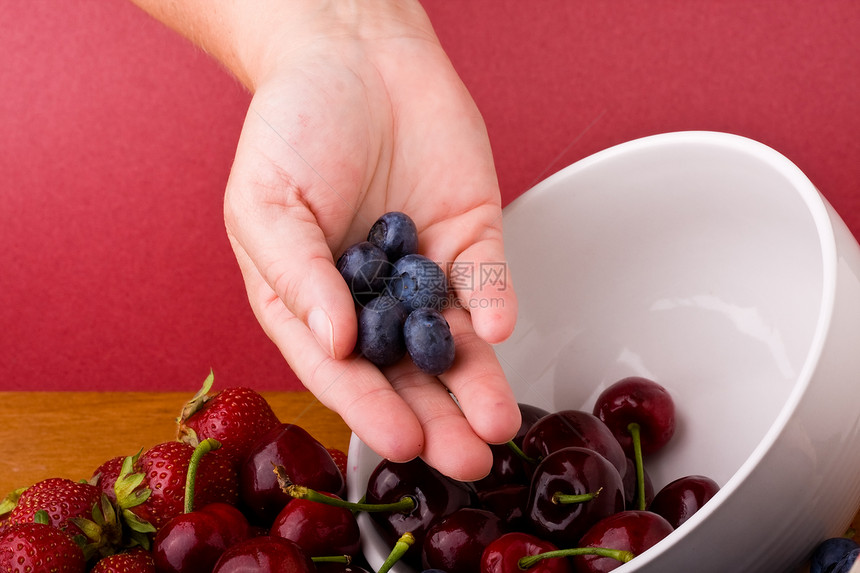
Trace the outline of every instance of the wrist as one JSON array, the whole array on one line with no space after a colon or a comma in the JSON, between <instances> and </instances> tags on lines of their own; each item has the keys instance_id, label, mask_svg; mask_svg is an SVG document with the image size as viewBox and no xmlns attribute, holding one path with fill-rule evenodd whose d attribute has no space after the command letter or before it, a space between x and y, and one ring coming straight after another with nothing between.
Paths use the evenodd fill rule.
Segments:
<instances>
[{"instance_id":1,"label":"wrist","mask_svg":"<svg viewBox=\"0 0 860 573\"><path fill-rule=\"evenodd\" d=\"M358 44L408 37L421 37L439 43L426 14L417 0L364 0L360 1L280 0L265 0L255 5L255 10L246 10L247 6L235 6L234 21L236 25L233 41L232 62L223 62L252 92L270 75L285 67L293 67L307 62L316 55L328 58L333 56L350 57L356 55L347 52Z\"/></svg>"}]
</instances>

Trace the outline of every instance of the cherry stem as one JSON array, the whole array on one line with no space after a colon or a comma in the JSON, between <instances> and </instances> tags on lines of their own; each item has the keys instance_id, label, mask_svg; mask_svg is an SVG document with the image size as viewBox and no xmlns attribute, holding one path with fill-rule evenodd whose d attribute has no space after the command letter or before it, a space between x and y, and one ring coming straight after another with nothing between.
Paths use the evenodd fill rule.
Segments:
<instances>
[{"instance_id":1,"label":"cherry stem","mask_svg":"<svg viewBox=\"0 0 860 573\"><path fill-rule=\"evenodd\" d=\"M336 563L350 565L352 560L351 556L345 554L343 555L321 556L311 557L312 562L317 563Z\"/></svg>"},{"instance_id":2,"label":"cherry stem","mask_svg":"<svg viewBox=\"0 0 860 573\"><path fill-rule=\"evenodd\" d=\"M195 448L190 459L186 478L184 508L184 513L191 513L193 510L193 505L195 493L195 483L197 470L202 457L211 451L217 449L221 446L220 442L212 438L208 438L199 443Z\"/></svg>"},{"instance_id":3,"label":"cherry stem","mask_svg":"<svg viewBox=\"0 0 860 573\"><path fill-rule=\"evenodd\" d=\"M388 573L393 566L397 563L415 542L415 537L409 532L402 534L385 560L376 573Z\"/></svg>"},{"instance_id":4,"label":"cherry stem","mask_svg":"<svg viewBox=\"0 0 860 573\"><path fill-rule=\"evenodd\" d=\"M574 504L587 502L592 500L599 496L603 488L601 487L595 492L591 492L583 494L564 494L559 492L554 493L551 499L552 503L557 504Z\"/></svg>"},{"instance_id":5,"label":"cherry stem","mask_svg":"<svg viewBox=\"0 0 860 573\"><path fill-rule=\"evenodd\" d=\"M374 512L393 512L408 513L416 508L417 504L416 500L410 496L403 496L396 502L380 504L373 504L361 502L351 502L324 494L307 487L292 483L286 474L284 466L276 466L274 470L278 477L279 484L282 490L293 498L308 500L355 511Z\"/></svg>"},{"instance_id":6,"label":"cherry stem","mask_svg":"<svg viewBox=\"0 0 860 573\"><path fill-rule=\"evenodd\" d=\"M529 456L512 440L507 442L507 446L514 452L516 456L522 459L528 463L533 465L537 465L540 461L540 459L536 459Z\"/></svg>"},{"instance_id":7,"label":"cherry stem","mask_svg":"<svg viewBox=\"0 0 860 573\"><path fill-rule=\"evenodd\" d=\"M635 422L631 422L628 426L628 430L631 434L634 452L634 458L636 473L637 496L636 503L637 509L645 511L646 507L643 457L641 443L641 430L639 424Z\"/></svg>"},{"instance_id":8,"label":"cherry stem","mask_svg":"<svg viewBox=\"0 0 860 573\"><path fill-rule=\"evenodd\" d=\"M631 551L597 547L580 547L578 548L561 549L546 552L521 558L518 562L519 569L526 570L535 565L542 560L553 558L561 558L580 555L595 555L614 559L623 563L631 561L635 556Z\"/></svg>"}]
</instances>

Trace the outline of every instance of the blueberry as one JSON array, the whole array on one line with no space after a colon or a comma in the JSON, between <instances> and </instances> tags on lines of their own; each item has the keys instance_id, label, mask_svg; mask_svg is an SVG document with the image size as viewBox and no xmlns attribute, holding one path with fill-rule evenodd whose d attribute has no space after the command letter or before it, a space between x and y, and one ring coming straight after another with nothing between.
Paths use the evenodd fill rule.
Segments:
<instances>
[{"instance_id":1,"label":"blueberry","mask_svg":"<svg viewBox=\"0 0 860 573\"><path fill-rule=\"evenodd\" d=\"M415 254L411 254L403 256L395 262L388 285L388 292L397 299L410 311L420 308L432 308L440 311L446 302L448 294L447 279L444 272L439 265L423 255Z\"/></svg>"},{"instance_id":2,"label":"blueberry","mask_svg":"<svg viewBox=\"0 0 860 573\"><path fill-rule=\"evenodd\" d=\"M829 573L849 573L860 554L860 548L855 548L847 553L837 562L833 568L829 570Z\"/></svg>"},{"instance_id":3,"label":"blueberry","mask_svg":"<svg viewBox=\"0 0 860 573\"><path fill-rule=\"evenodd\" d=\"M405 356L406 348L403 331L407 313L398 301L387 295L382 295L367 302L360 311L358 318L358 350L367 359L378 366L385 366L393 364Z\"/></svg>"},{"instance_id":4,"label":"blueberry","mask_svg":"<svg viewBox=\"0 0 860 573\"><path fill-rule=\"evenodd\" d=\"M384 252L378 247L366 241L351 245L338 259L336 266L348 285L353 296L358 303L362 304L382 293L385 289L387 279L392 268Z\"/></svg>"},{"instance_id":5,"label":"blueberry","mask_svg":"<svg viewBox=\"0 0 860 573\"><path fill-rule=\"evenodd\" d=\"M814 551L811 557L810 568L810 573L834 573L834 567L845 555L853 550L860 548L860 545L852 539L847 537L836 537L823 540Z\"/></svg>"},{"instance_id":6,"label":"blueberry","mask_svg":"<svg viewBox=\"0 0 860 573\"><path fill-rule=\"evenodd\" d=\"M383 214L372 226L368 234L367 241L381 248L388 257L389 261L393 262L408 254L413 254L417 252L418 242L417 229L411 218L402 212L393 211Z\"/></svg>"},{"instance_id":7,"label":"blueberry","mask_svg":"<svg viewBox=\"0 0 860 573\"><path fill-rule=\"evenodd\" d=\"M434 309L428 308L419 308L409 313L404 325L404 337L407 350L415 365L424 372L435 376L443 373L452 365L455 355L454 341L449 325L441 313Z\"/></svg>"}]
</instances>

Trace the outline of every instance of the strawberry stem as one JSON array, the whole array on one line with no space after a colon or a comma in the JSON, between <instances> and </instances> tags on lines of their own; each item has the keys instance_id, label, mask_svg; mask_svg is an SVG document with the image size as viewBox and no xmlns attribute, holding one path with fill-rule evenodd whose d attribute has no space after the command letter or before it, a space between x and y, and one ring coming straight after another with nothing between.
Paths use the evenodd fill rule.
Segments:
<instances>
[{"instance_id":1,"label":"strawberry stem","mask_svg":"<svg viewBox=\"0 0 860 573\"><path fill-rule=\"evenodd\" d=\"M195 484L197 471L201 458L207 453L220 447L220 442L212 438L208 438L199 443L193 451L189 464L186 480L184 506L184 513L191 513L193 510L193 505L195 493Z\"/></svg>"},{"instance_id":2,"label":"strawberry stem","mask_svg":"<svg viewBox=\"0 0 860 573\"><path fill-rule=\"evenodd\" d=\"M627 425L632 438L634 453L634 458L636 473L637 496L636 503L637 509L645 511L646 505L644 475L644 467L641 443L641 430L639 424L634 421Z\"/></svg>"},{"instance_id":3,"label":"strawberry stem","mask_svg":"<svg viewBox=\"0 0 860 573\"><path fill-rule=\"evenodd\" d=\"M518 568L525 571L544 559L557 558L562 558L579 555L593 555L611 558L624 563L628 562L636 556L631 551L597 547L582 547L578 548L561 549L528 556L521 558L518 562Z\"/></svg>"},{"instance_id":4,"label":"strawberry stem","mask_svg":"<svg viewBox=\"0 0 860 573\"><path fill-rule=\"evenodd\" d=\"M410 533L406 532L398 539L389 555L377 571L377 573L388 573L393 566L397 563L415 542L414 536Z\"/></svg>"}]
</instances>

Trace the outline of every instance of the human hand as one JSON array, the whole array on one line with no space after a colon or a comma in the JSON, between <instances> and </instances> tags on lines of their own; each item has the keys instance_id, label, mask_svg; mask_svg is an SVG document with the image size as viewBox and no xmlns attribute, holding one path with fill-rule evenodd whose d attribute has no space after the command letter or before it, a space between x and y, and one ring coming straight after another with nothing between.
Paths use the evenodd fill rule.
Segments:
<instances>
[{"instance_id":1,"label":"human hand","mask_svg":"<svg viewBox=\"0 0 860 573\"><path fill-rule=\"evenodd\" d=\"M504 340L513 329L517 303L508 277L491 284L462 285L454 293L460 304L444 312L455 336L457 355L453 368L438 378L421 373L408 359L382 371L353 352L356 339L356 312L347 286L333 264L345 247L364 238L372 223L384 212L398 210L410 214L418 227L421 252L444 267L452 263L476 272L487 262L507 271L502 242L500 197L485 126L472 100L451 65L419 5L401 2L378 2L352 13L338 12L339 7L321 9L278 30L280 41L262 43L252 66L245 68L254 94L242 132L225 197L225 222L256 317L306 387L341 417L360 438L383 457L402 462L419 455L443 473L462 480L480 479L489 470L492 458L487 444L508 441L519 427L519 410L490 344Z\"/></svg>"}]
</instances>

